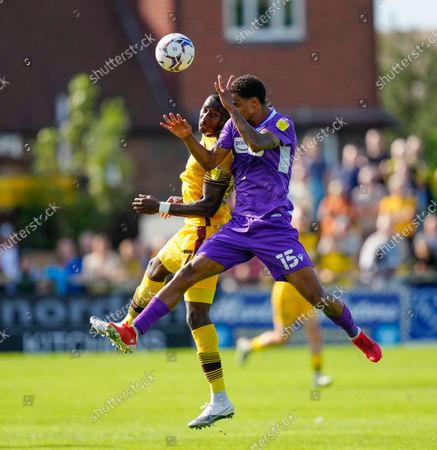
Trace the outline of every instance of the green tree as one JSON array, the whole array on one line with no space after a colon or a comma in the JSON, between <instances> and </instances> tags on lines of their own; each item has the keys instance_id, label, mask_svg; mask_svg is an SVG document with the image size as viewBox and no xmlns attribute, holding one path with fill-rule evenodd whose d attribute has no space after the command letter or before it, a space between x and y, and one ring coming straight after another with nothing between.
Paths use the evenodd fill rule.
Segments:
<instances>
[{"instance_id":1,"label":"green tree","mask_svg":"<svg viewBox=\"0 0 437 450\"><path fill-rule=\"evenodd\" d=\"M391 138L400 134L404 137L411 134L415 134L421 137L425 144L425 151L426 157L432 168L437 168L437 41L434 45L428 38L432 38L432 34L416 33L391 33L380 35L378 39L378 70L379 76L390 74L390 79L380 91L381 99L384 107L400 120L400 130L394 130L391 134ZM398 62L397 75L393 68ZM402 61L406 58L408 62L404 62L407 67L402 66Z\"/></svg>"},{"instance_id":2,"label":"green tree","mask_svg":"<svg viewBox=\"0 0 437 450\"><path fill-rule=\"evenodd\" d=\"M62 203L62 194L54 180L67 176L73 180L76 188L73 200L62 204L62 212L54 217L50 239L54 241L53 229L62 230L62 234L73 236L85 229L103 230L111 224L111 217L125 210L132 193L131 184L133 165L122 144L128 133L129 119L125 104L121 98L108 99L99 104L99 90L85 74L78 74L68 83L68 117L59 128L45 128L39 131L33 146L34 164L34 173L43 180L44 192L35 192L28 196L29 205L17 211L17 222L25 224L29 215L46 206L45 202L48 198ZM48 244L48 237L34 235L28 244L40 247Z\"/></svg>"}]
</instances>

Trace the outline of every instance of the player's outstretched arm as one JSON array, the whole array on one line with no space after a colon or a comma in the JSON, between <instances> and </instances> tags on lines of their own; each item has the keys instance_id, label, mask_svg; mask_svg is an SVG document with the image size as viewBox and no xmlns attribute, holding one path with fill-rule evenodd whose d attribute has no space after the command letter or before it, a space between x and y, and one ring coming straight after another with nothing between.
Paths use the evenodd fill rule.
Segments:
<instances>
[{"instance_id":1,"label":"player's outstretched arm","mask_svg":"<svg viewBox=\"0 0 437 450\"><path fill-rule=\"evenodd\" d=\"M210 151L205 148L204 146L199 143L192 133L192 128L184 118L179 114L175 115L171 112L168 116L166 115L163 116L165 122L161 122L160 125L169 131L177 137L183 140L187 148L194 157L205 170L210 170L216 167L221 162L228 152L228 150L217 148Z\"/></svg>"},{"instance_id":2,"label":"player's outstretched arm","mask_svg":"<svg viewBox=\"0 0 437 450\"><path fill-rule=\"evenodd\" d=\"M170 215L185 217L212 217L216 213L220 206L227 188L227 184L222 184L212 183L205 181L203 187L203 197L199 200L188 203L183 203L181 198L171 197L165 202L159 202L154 196L139 194L132 204L134 211L140 214L155 214L160 213L165 216Z\"/></svg>"},{"instance_id":3,"label":"player's outstretched arm","mask_svg":"<svg viewBox=\"0 0 437 450\"><path fill-rule=\"evenodd\" d=\"M219 96L224 107L226 108L245 143L249 146L252 151L256 153L268 149L276 148L280 143L280 138L270 131L265 130L257 131L254 129L240 113L233 103L231 91L231 85L234 78L232 74L225 87L222 78L219 74L217 82L214 82L214 86Z\"/></svg>"},{"instance_id":4,"label":"player's outstretched arm","mask_svg":"<svg viewBox=\"0 0 437 450\"><path fill-rule=\"evenodd\" d=\"M212 183L204 182L203 189L203 195L202 199L188 203L172 203L168 205L168 214L177 216L188 217L212 217L216 213L220 206L227 188L227 186L219 185Z\"/></svg>"}]
</instances>

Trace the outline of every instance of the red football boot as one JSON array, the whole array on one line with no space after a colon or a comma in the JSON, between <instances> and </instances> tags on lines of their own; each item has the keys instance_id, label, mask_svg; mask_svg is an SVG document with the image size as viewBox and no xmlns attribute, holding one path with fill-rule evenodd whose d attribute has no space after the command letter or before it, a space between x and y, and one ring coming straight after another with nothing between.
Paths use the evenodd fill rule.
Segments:
<instances>
[{"instance_id":1,"label":"red football boot","mask_svg":"<svg viewBox=\"0 0 437 450\"><path fill-rule=\"evenodd\" d=\"M378 362L382 357L382 351L379 345L362 331L361 331L357 337L352 340L352 343L360 349L366 356L371 362Z\"/></svg>"},{"instance_id":2,"label":"red football boot","mask_svg":"<svg viewBox=\"0 0 437 450\"><path fill-rule=\"evenodd\" d=\"M131 353L135 347L137 343L137 332L134 327L126 324L122 324L122 325L110 322L107 329L107 336L115 345L119 350L125 353Z\"/></svg>"}]
</instances>

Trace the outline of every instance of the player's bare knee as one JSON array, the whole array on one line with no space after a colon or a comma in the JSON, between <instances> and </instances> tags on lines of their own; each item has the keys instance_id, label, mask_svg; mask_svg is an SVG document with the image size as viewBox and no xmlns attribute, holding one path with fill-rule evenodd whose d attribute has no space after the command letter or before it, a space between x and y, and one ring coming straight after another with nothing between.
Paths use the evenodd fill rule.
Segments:
<instances>
[{"instance_id":1,"label":"player's bare knee","mask_svg":"<svg viewBox=\"0 0 437 450\"><path fill-rule=\"evenodd\" d=\"M156 258L151 259L148 264L147 266L146 273L147 275L152 281L159 282L165 281L166 278L169 274L169 272L162 263L159 259L160 258L154 257Z\"/></svg>"},{"instance_id":2,"label":"player's bare knee","mask_svg":"<svg viewBox=\"0 0 437 450\"><path fill-rule=\"evenodd\" d=\"M194 308L188 308L187 311L186 316L186 320L187 324L191 330L194 330L211 323L211 322L207 313L206 315L203 311L198 310Z\"/></svg>"}]
</instances>

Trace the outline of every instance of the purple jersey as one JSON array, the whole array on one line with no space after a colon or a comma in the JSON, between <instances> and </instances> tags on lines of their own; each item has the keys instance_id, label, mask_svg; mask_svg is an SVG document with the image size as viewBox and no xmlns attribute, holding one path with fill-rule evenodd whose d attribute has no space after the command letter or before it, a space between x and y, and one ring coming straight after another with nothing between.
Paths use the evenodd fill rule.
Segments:
<instances>
[{"instance_id":1,"label":"purple jersey","mask_svg":"<svg viewBox=\"0 0 437 450\"><path fill-rule=\"evenodd\" d=\"M235 179L236 203L234 213L240 215L260 218L272 213L291 212L294 208L287 196L288 195L292 164L297 139L295 132L293 121L289 118L279 113L275 109L271 109L269 116L256 128L257 132L264 129L276 134L281 141L281 145L271 149L267 149L257 153L253 152L242 139L233 121L229 119L222 130L216 146L226 149L232 149L234 160L231 169Z\"/></svg>"}]
</instances>

